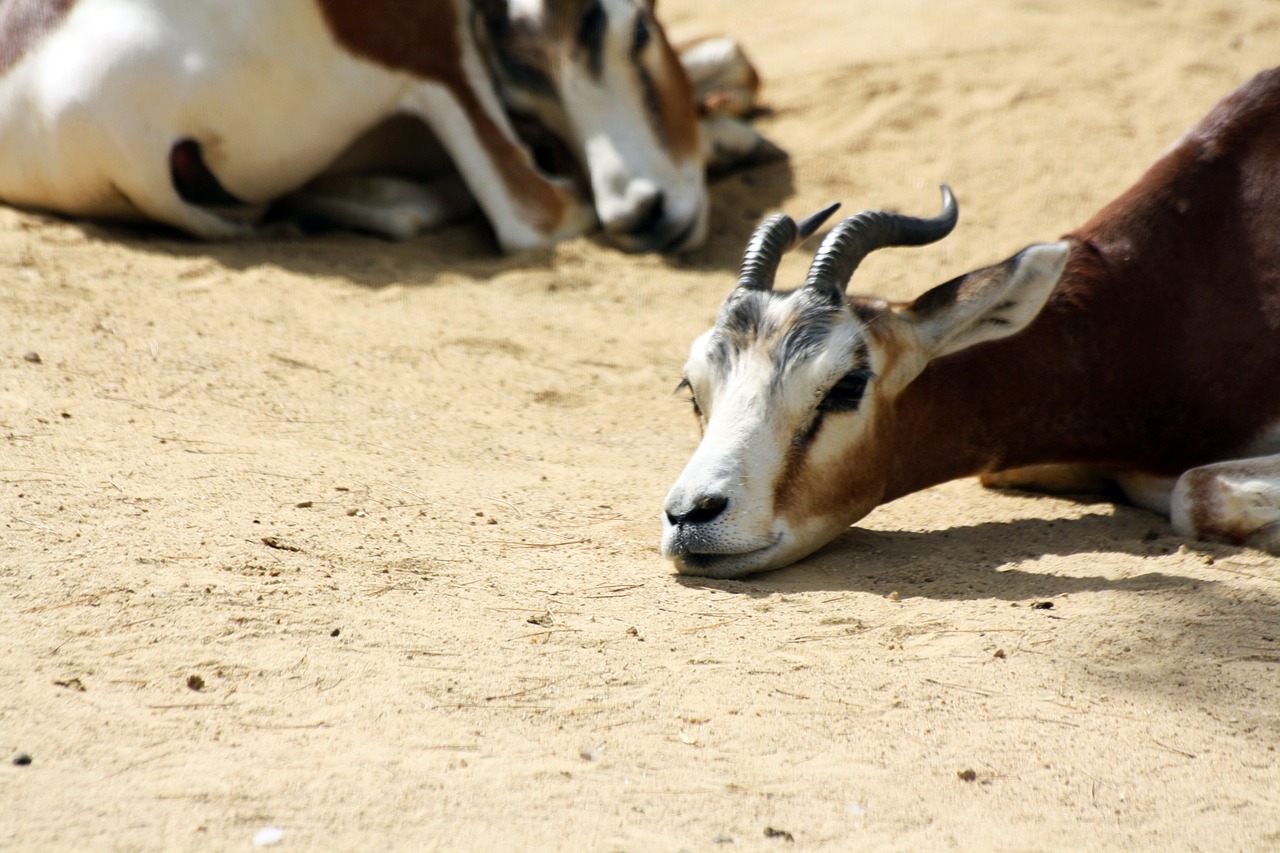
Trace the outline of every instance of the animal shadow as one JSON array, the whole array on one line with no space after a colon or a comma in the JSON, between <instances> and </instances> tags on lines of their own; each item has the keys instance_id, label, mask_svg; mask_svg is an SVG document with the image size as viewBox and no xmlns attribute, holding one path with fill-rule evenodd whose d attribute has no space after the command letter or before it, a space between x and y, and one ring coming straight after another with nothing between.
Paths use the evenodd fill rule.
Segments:
<instances>
[{"instance_id":1,"label":"animal shadow","mask_svg":"<svg viewBox=\"0 0 1280 853\"><path fill-rule=\"evenodd\" d=\"M1116 553L1153 557L1176 551L1184 541L1168 533L1168 525L1145 511L1117 506L1116 514L1090 513L1074 519L1026 519L987 522L932 531L884 531L853 527L815 554L793 566L732 582L680 577L679 582L692 586L711 586L754 596L811 591L851 591L950 601L992 599L1020 602L1070 593L1112 590L1143 591L1205 584L1201 579L1155 572L1120 579L1096 574L1064 574L1037 569L1033 564L1045 557ZM1210 554L1226 554L1238 551L1230 546L1191 543Z\"/></svg>"},{"instance_id":2,"label":"animal shadow","mask_svg":"<svg viewBox=\"0 0 1280 853\"><path fill-rule=\"evenodd\" d=\"M223 242L201 242L169 227L152 223L124 224L100 223L35 212L28 214L62 222L79 231L84 239L124 244L140 252L193 260L208 260L225 269L239 271L267 265L310 276L338 276L371 288L407 283L428 287L442 271L483 281L513 270L555 271L557 251L554 247L502 256L489 224L478 212L443 227L399 243L342 229L307 232L288 222L266 227L261 237ZM664 259L673 268L735 270L743 248L758 220L781 204L794 191L790 163L784 159L732 172L710 183L710 230L704 246ZM606 244L598 232L585 237L605 248ZM624 252L616 252L619 265L628 262Z\"/></svg>"}]
</instances>

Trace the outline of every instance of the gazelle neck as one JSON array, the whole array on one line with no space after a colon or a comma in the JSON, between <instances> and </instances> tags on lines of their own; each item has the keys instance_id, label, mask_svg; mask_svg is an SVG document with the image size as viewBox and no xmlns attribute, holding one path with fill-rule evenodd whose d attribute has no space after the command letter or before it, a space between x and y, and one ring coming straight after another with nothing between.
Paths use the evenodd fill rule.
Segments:
<instances>
[{"instance_id":1,"label":"gazelle neck","mask_svg":"<svg viewBox=\"0 0 1280 853\"><path fill-rule=\"evenodd\" d=\"M885 501L962 476L1038 464L1083 464L1166 476L1248 452L1260 435L1280 423L1280 377L1270 366L1280 354L1280 317L1265 309L1269 295L1233 268L1188 257L1158 257L1159 249L1133 239L1109 240L1108 220L1100 215L1101 228L1086 226L1075 240L1062 280L1038 318L1021 333L935 360L897 399ZM1232 245L1219 252L1226 259L1248 256L1243 248ZM1179 276L1172 287L1165 268L1177 263ZM1224 298L1223 282L1231 282L1230 298Z\"/></svg>"},{"instance_id":2,"label":"gazelle neck","mask_svg":"<svg viewBox=\"0 0 1280 853\"><path fill-rule=\"evenodd\" d=\"M1089 245L1075 243L1063 282L1035 321L1022 333L935 360L901 393L894 408L893 443L885 501L950 480L1013 467L1051 463L1114 464L1141 457L1142 427L1130 409L1115 362L1126 335L1141 338L1141 330L1100 327L1089 319L1109 312L1118 296L1099 287L1107 278L1100 259Z\"/></svg>"}]
</instances>

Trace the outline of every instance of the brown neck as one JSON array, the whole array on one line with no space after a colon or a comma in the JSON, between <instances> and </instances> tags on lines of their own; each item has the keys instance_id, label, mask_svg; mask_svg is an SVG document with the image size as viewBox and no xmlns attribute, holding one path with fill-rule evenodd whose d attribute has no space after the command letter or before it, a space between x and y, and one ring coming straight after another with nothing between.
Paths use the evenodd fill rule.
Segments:
<instances>
[{"instance_id":1,"label":"brown neck","mask_svg":"<svg viewBox=\"0 0 1280 853\"><path fill-rule=\"evenodd\" d=\"M1192 467L1241 455L1264 429L1280 421L1280 311L1265 312L1247 281L1234 280L1242 291L1227 299L1222 282L1233 282L1231 270L1187 264L1171 277L1168 268L1180 259L1164 257L1163 264L1146 263L1142 246L1126 240L1123 256L1106 247L1105 230L1085 228L1075 240L1063 280L1037 319L1019 334L936 360L897 398L892 455L885 500L965 476L1036 464L1083 464L1161 475L1176 475Z\"/></svg>"},{"instance_id":2,"label":"brown neck","mask_svg":"<svg viewBox=\"0 0 1280 853\"><path fill-rule=\"evenodd\" d=\"M932 362L902 393L896 401L892 456L885 501L950 480L1012 467L1053 462L1096 461L1109 452L1105 444L1120 445L1128 442L1102 423L1109 412L1080 390L1093 388L1089 379L1105 356L1093 348L1072 348L1073 313L1069 306L1051 303L1027 330L1008 339L979 346Z\"/></svg>"}]
</instances>

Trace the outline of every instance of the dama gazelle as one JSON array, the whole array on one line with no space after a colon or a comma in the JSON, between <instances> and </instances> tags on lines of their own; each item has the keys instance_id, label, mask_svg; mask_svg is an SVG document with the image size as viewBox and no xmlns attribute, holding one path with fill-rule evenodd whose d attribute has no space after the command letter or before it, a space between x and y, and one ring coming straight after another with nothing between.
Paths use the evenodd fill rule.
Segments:
<instances>
[{"instance_id":1,"label":"dama gazelle","mask_svg":"<svg viewBox=\"0 0 1280 853\"><path fill-rule=\"evenodd\" d=\"M1130 189L1060 243L1033 245L1002 263L958 277L903 305L845 293L850 277L866 253L888 246L924 244L946 237L957 220L954 199L944 186L944 211L930 220L872 211L847 219L826 235L803 286L790 292L772 289L780 254L818 226L777 215L763 222L747 249L739 285L724 302L714 327L695 342L684 372L704 434L699 447L666 499L662 549L681 573L728 577L784 566L817 550L879 504L951 479L982 473L987 484L1074 491L1106 483L1120 488L1135 503L1170 516L1181 535L1221 540L1280 552L1280 193L1280 69L1261 73L1217 105Z\"/></svg>"},{"instance_id":2,"label":"dama gazelle","mask_svg":"<svg viewBox=\"0 0 1280 853\"><path fill-rule=\"evenodd\" d=\"M653 15L652 0L185 0L5 0L0 3L0 201L92 218L157 220L209 240L250 233L270 203L290 194L289 211L402 239L479 205L507 251L535 247L600 226L611 241L628 250L673 251L700 243L707 225L706 165L751 156L764 142L737 118L750 109L758 78L730 41L717 39L691 46L686 55L697 89ZM517 126L556 140L569 161L566 175L548 175ZM417 120L416 132L406 132L403 116Z\"/></svg>"}]
</instances>

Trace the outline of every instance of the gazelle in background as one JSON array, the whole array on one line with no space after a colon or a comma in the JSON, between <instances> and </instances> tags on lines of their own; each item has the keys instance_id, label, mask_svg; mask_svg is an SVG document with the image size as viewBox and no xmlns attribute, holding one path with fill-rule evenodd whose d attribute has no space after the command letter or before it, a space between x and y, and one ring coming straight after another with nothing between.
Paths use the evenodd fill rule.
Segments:
<instances>
[{"instance_id":1,"label":"gazelle in background","mask_svg":"<svg viewBox=\"0 0 1280 853\"><path fill-rule=\"evenodd\" d=\"M408 237L480 206L506 251L542 246L600 225L611 242L630 251L674 251L699 244L707 228L706 170L774 150L739 120L751 107L759 79L732 42L712 40L692 47L688 62L700 82L696 90L646 0L225 0L12 0L0 6L0 201L99 219L155 219L207 240L250 234L270 205L288 195L286 210L396 238ZM565 175L548 174L533 150L550 139L561 152Z\"/></svg>"},{"instance_id":2,"label":"gazelle in background","mask_svg":"<svg viewBox=\"0 0 1280 853\"><path fill-rule=\"evenodd\" d=\"M787 292L772 288L780 254L818 226L776 215L762 223L747 249L739 284L724 302L714 327L694 343L684 372L703 431L702 442L666 499L662 550L683 574L731 577L784 566L818 549L879 504L951 479L980 474L987 484L1074 491L1117 485L1134 503L1169 516L1180 535L1230 541L1280 554L1280 190L1280 69L1261 73L1217 105L1129 190L1061 242L1033 245L1002 263L957 277L902 305L844 292L863 257L879 248L939 241L953 229L958 209L944 186L944 211L930 220L872 211L848 218L827 235L801 288Z\"/></svg>"}]
</instances>

